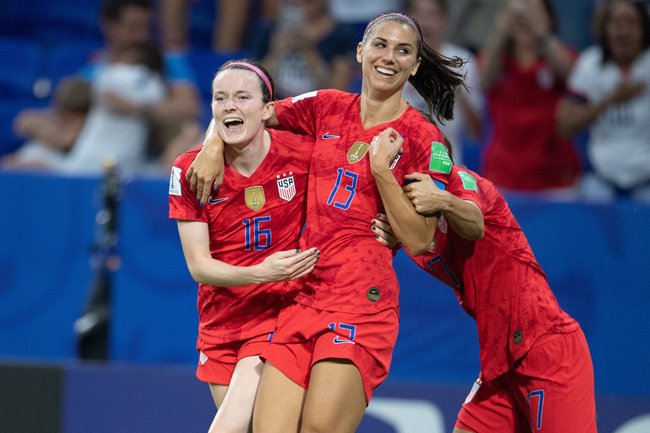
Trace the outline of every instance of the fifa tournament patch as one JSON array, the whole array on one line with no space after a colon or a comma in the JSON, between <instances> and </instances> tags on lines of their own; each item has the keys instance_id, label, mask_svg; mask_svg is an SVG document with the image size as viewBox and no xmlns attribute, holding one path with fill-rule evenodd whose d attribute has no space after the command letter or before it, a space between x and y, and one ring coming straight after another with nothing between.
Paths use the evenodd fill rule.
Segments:
<instances>
[{"instance_id":1,"label":"fifa tournament patch","mask_svg":"<svg viewBox=\"0 0 650 433\"><path fill-rule=\"evenodd\" d=\"M432 143L431 156L429 170L432 171L448 174L451 172L452 162L448 154L447 149L443 143L433 141Z\"/></svg>"},{"instance_id":2,"label":"fifa tournament patch","mask_svg":"<svg viewBox=\"0 0 650 433\"><path fill-rule=\"evenodd\" d=\"M171 172L169 188L169 195L182 196L180 179L181 177L181 168L173 166Z\"/></svg>"},{"instance_id":3,"label":"fifa tournament patch","mask_svg":"<svg viewBox=\"0 0 650 433\"><path fill-rule=\"evenodd\" d=\"M347 158L350 163L355 163L361 160L365 156L369 149L370 145L359 141L356 141L349 150L347 154Z\"/></svg>"},{"instance_id":4,"label":"fifa tournament patch","mask_svg":"<svg viewBox=\"0 0 650 433\"><path fill-rule=\"evenodd\" d=\"M278 188L278 193L281 199L290 202L296 194L296 187L294 177L290 171L288 175L285 173L281 175L277 175L277 179L276 180Z\"/></svg>"},{"instance_id":5,"label":"fifa tournament patch","mask_svg":"<svg viewBox=\"0 0 650 433\"><path fill-rule=\"evenodd\" d=\"M318 91L313 91L305 93L299 95L292 98L292 103L295 103L299 101L304 99L313 97L317 96Z\"/></svg>"},{"instance_id":6,"label":"fifa tournament patch","mask_svg":"<svg viewBox=\"0 0 650 433\"><path fill-rule=\"evenodd\" d=\"M253 211L257 211L261 209L265 203L265 198L264 191L262 186L256 186L252 187L245 188L245 202L248 207Z\"/></svg>"},{"instance_id":7,"label":"fifa tournament patch","mask_svg":"<svg viewBox=\"0 0 650 433\"><path fill-rule=\"evenodd\" d=\"M463 186L465 190L475 190L478 194L478 187L476 179L471 175L468 173L459 171L458 173L460 177L463 184Z\"/></svg>"}]
</instances>

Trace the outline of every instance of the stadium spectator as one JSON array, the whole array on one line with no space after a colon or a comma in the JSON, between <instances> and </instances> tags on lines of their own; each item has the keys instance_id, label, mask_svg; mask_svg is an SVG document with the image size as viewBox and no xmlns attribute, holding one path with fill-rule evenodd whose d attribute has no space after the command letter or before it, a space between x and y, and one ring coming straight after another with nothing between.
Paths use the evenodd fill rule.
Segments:
<instances>
[{"instance_id":1,"label":"stadium spectator","mask_svg":"<svg viewBox=\"0 0 650 433\"><path fill-rule=\"evenodd\" d=\"M590 132L587 148L587 154L590 170L585 176L581 185L581 196L589 200L610 200L617 196L626 196L650 202L650 22L647 8L643 3L627 0L613 0L604 5L598 33L599 44L586 49L581 53L568 81L568 90L559 107L557 121L560 135L569 136L587 128Z\"/></svg>"},{"instance_id":2,"label":"stadium spectator","mask_svg":"<svg viewBox=\"0 0 650 433\"><path fill-rule=\"evenodd\" d=\"M275 78L279 99L317 89L329 88L348 91L356 71L354 47L357 42L352 27L345 25L337 24L328 12L328 0L296 0L295 5L299 19L294 23L278 23L272 34L266 36L271 42L269 52L265 54L262 62Z\"/></svg>"},{"instance_id":3,"label":"stadium spectator","mask_svg":"<svg viewBox=\"0 0 650 433\"><path fill-rule=\"evenodd\" d=\"M213 35L212 48L218 52L231 52L245 50L247 43L247 24L254 23L257 19L250 16L254 9L252 0L216 0L217 9ZM191 4L198 0L160 0L162 41L164 49L168 51L184 51L191 48L190 31L191 24L190 14ZM278 5L283 0L262 0L258 14L260 18L266 20L276 18Z\"/></svg>"},{"instance_id":4,"label":"stadium spectator","mask_svg":"<svg viewBox=\"0 0 650 433\"><path fill-rule=\"evenodd\" d=\"M443 40L448 18L448 0L412 0L408 2L409 6L408 13L419 21L423 38L433 49L447 57L459 57L466 62L461 72L465 77L466 87L457 88L456 102L454 109L454 117L439 127L452 144L453 148L454 160L457 165L463 165L463 140L469 138L474 141L478 140L482 135L483 96L480 84L478 68L472 53L466 49ZM403 94L404 98L412 106L421 111L427 111L426 103L410 83L406 83Z\"/></svg>"},{"instance_id":5,"label":"stadium spectator","mask_svg":"<svg viewBox=\"0 0 650 433\"><path fill-rule=\"evenodd\" d=\"M51 108L38 110L34 109L24 109L17 116L14 122L15 134L26 139L25 143L15 152L3 156L0 162L4 169L43 169L48 170L55 166L63 160L76 141L84 125L91 103L91 96L90 85L84 80L70 76L61 80L57 86L53 95Z\"/></svg>"},{"instance_id":6,"label":"stadium spectator","mask_svg":"<svg viewBox=\"0 0 650 433\"><path fill-rule=\"evenodd\" d=\"M446 39L455 44L466 48L475 53L482 49L492 29L494 19L505 4L507 0L451 0L449 3L449 24L447 27Z\"/></svg>"},{"instance_id":7,"label":"stadium spectator","mask_svg":"<svg viewBox=\"0 0 650 433\"><path fill-rule=\"evenodd\" d=\"M104 68L116 60L125 50L151 40L152 26L152 4L150 0L104 0L101 7L100 25L105 41L105 47L94 55L90 62L78 72L93 84ZM169 84L169 90L164 100L154 104L135 104L116 94L113 94L110 108L115 114L143 116L151 120L154 126L179 119L198 120L201 110L200 96L196 86L194 74L183 53L173 52L164 52L164 72ZM157 146L164 147L164 143Z\"/></svg>"},{"instance_id":8,"label":"stadium spectator","mask_svg":"<svg viewBox=\"0 0 650 433\"><path fill-rule=\"evenodd\" d=\"M574 63L575 53L567 47L555 36L556 20L550 0L511 0L498 15L493 32L480 55L481 83L487 94L487 106L494 128L493 135L483 156L482 169L486 178L490 180L504 193L518 192L543 194L547 197L555 199L573 199L576 195L576 184L580 174L580 162L571 140L559 137L555 127L556 110L565 88L565 81Z\"/></svg>"},{"instance_id":9,"label":"stadium spectator","mask_svg":"<svg viewBox=\"0 0 650 433\"><path fill-rule=\"evenodd\" d=\"M113 109L116 99L120 99L119 105L125 103L135 106L152 106L164 100L169 90L163 78L163 60L160 52L153 44L143 43L124 50L102 69L92 85L92 102L90 111L79 136L73 147L63 160L57 165L56 170L69 174L101 174L103 161L108 157L114 160L123 176L131 176L142 172L147 162L147 147L149 140L150 120L144 115L137 112L125 112Z\"/></svg>"}]
</instances>

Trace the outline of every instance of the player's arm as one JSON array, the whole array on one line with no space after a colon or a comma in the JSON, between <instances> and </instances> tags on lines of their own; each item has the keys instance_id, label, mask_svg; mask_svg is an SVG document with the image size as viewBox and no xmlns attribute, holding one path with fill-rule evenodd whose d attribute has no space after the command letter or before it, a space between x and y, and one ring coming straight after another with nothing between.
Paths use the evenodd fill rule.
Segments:
<instances>
[{"instance_id":1,"label":"player's arm","mask_svg":"<svg viewBox=\"0 0 650 433\"><path fill-rule=\"evenodd\" d=\"M210 253L208 224L200 221L178 220L178 228L185 258L191 275L196 282L221 287L235 287L254 284L283 281L287 281L302 277L313 270L318 259L319 252L315 247L303 252L295 250L277 252L266 257L263 262L252 266L233 266L213 258Z\"/></svg>"},{"instance_id":2,"label":"player's arm","mask_svg":"<svg viewBox=\"0 0 650 433\"><path fill-rule=\"evenodd\" d=\"M458 235L469 240L481 240L484 235L484 219L478 204L470 200L462 200L450 192L438 188L429 175L420 173L411 173L405 178L416 181L404 186L403 191L410 200L417 212L424 215L429 215L438 212L442 214Z\"/></svg>"},{"instance_id":3,"label":"player's arm","mask_svg":"<svg viewBox=\"0 0 650 433\"><path fill-rule=\"evenodd\" d=\"M387 216L393 231L411 255L416 256L425 253L435 240L435 232L438 221L436 216L427 217L416 212L414 207L409 199L405 194L389 168L392 161L399 152L404 139L394 129L388 128L372 140L370 151L371 170L376 181Z\"/></svg>"}]
</instances>

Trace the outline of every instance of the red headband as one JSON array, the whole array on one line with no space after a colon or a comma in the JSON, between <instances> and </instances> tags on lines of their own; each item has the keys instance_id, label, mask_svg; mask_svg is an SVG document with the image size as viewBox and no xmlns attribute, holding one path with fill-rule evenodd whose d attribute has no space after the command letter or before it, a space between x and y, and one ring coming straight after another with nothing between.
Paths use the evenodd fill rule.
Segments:
<instances>
[{"instance_id":1,"label":"red headband","mask_svg":"<svg viewBox=\"0 0 650 433\"><path fill-rule=\"evenodd\" d=\"M262 78L268 89L270 94L270 98L272 101L273 97L273 93L270 81L269 80L265 74L257 67L251 64L243 62L234 62L229 64L228 63L227 67L235 65L238 65L246 67L253 71L261 78Z\"/></svg>"},{"instance_id":2,"label":"red headband","mask_svg":"<svg viewBox=\"0 0 650 433\"><path fill-rule=\"evenodd\" d=\"M408 21L414 28L419 38L420 46L421 48L423 44L421 35L417 27L413 21L405 15L397 13L390 13L381 16L372 21L367 27L362 39L365 39L366 35L368 31L377 21L386 17L394 16L398 16Z\"/></svg>"}]
</instances>

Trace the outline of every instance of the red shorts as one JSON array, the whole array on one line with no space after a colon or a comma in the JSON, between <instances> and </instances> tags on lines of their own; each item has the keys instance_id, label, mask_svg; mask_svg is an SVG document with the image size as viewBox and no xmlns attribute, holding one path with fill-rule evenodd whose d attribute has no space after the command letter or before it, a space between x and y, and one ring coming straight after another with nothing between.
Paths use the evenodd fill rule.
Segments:
<instances>
[{"instance_id":1,"label":"red shorts","mask_svg":"<svg viewBox=\"0 0 650 433\"><path fill-rule=\"evenodd\" d=\"M216 384L225 385L229 384L234 370L237 363L240 359L261 354L262 350L268 346L273 334L268 333L246 340L211 346L207 344L199 337L197 344L197 349L199 352L199 361L197 371L197 376L199 380Z\"/></svg>"},{"instance_id":2,"label":"red shorts","mask_svg":"<svg viewBox=\"0 0 650 433\"><path fill-rule=\"evenodd\" d=\"M373 314L358 314L318 310L295 302L282 309L278 319L277 330L270 345L264 351L260 357L270 362L290 379L307 390L311 368L316 362L332 358L351 360L359 370L362 378L366 399L368 404L374 390L387 376L390 366L393 350L397 337L399 325L398 313L392 309Z\"/></svg>"},{"instance_id":3,"label":"red shorts","mask_svg":"<svg viewBox=\"0 0 650 433\"><path fill-rule=\"evenodd\" d=\"M527 354L509 371L489 382L478 379L462 407L455 427L478 433L489 432L534 432L540 430L547 433L563 432L582 433L596 433L593 366L585 337L581 329L569 334L548 334L541 337L535 342Z\"/></svg>"}]
</instances>

